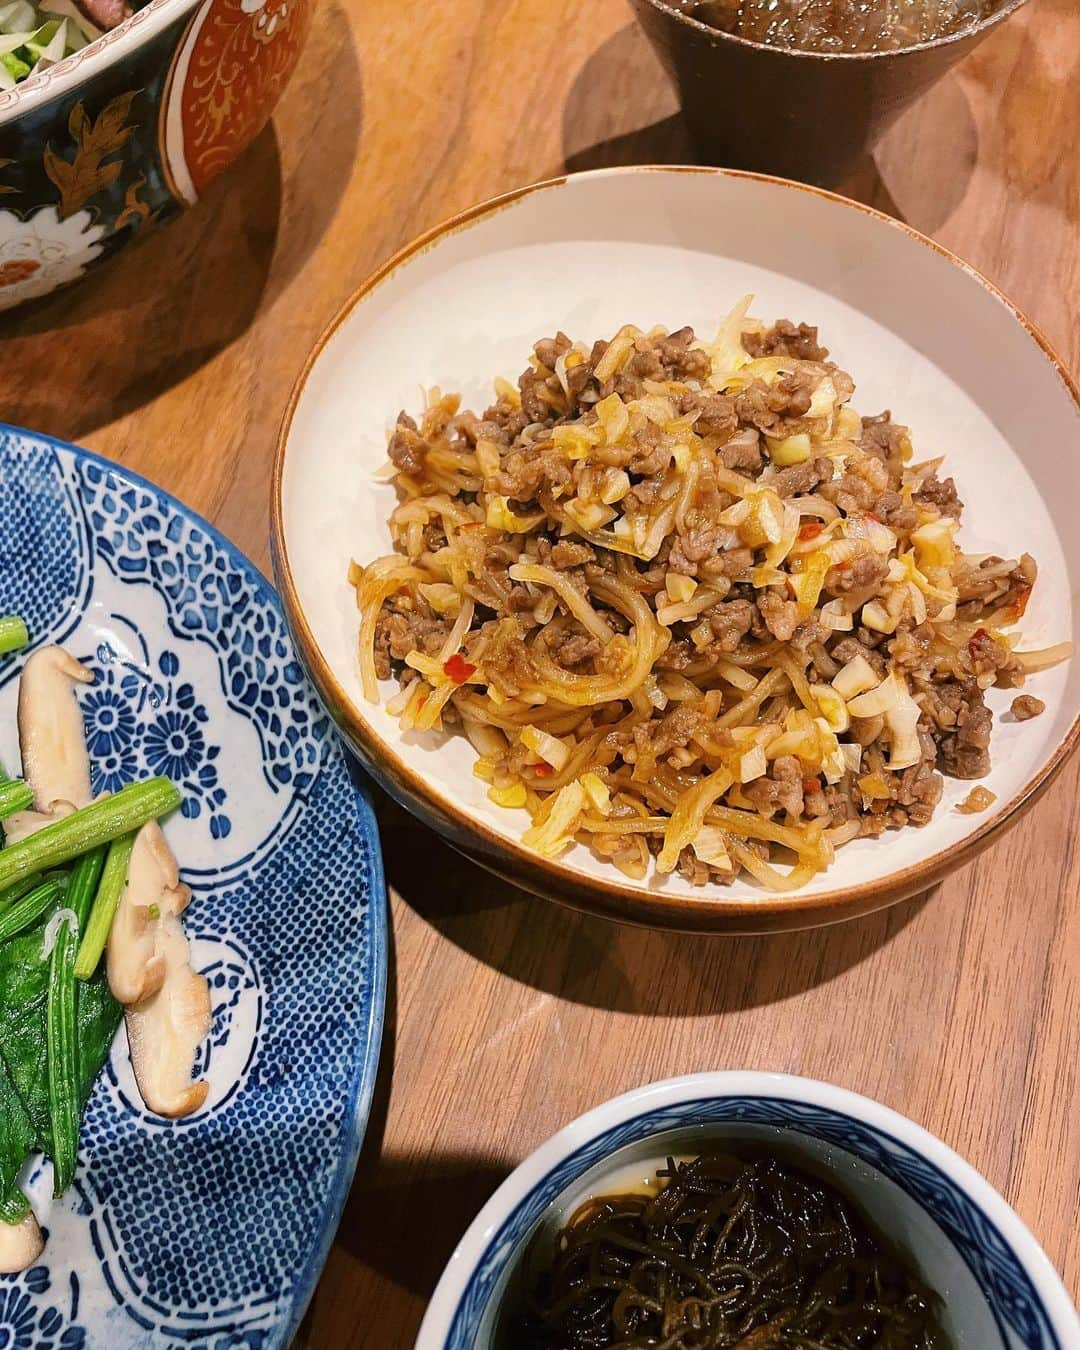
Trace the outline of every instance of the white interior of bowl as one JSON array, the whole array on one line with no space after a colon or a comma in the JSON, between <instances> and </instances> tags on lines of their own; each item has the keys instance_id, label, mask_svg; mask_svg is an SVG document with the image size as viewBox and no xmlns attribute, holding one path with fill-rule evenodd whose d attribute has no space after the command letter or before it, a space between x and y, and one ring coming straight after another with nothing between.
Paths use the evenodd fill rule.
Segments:
<instances>
[{"instance_id":1,"label":"white interior of bowl","mask_svg":"<svg viewBox=\"0 0 1080 1350\"><path fill-rule=\"evenodd\" d=\"M608 336L622 324L692 326L706 335L739 297L753 291L756 316L814 322L835 358L856 380L853 406L866 415L888 408L911 428L919 459L943 454L966 505L961 543L970 551L1036 555L1041 575L1022 627L1026 649L1072 639L1080 625L1080 535L1072 521L1080 485L1080 416L1061 375L1014 313L967 271L900 228L815 191L735 175L638 169L586 174L519 198L447 234L400 265L356 305L317 358L298 401L287 439L282 496L285 549L297 595L317 644L358 717L425 781L429 791L515 844L527 823L524 813L495 808L471 770L475 754L463 737L403 737L393 717L362 699L356 654L357 614L345 573L351 556L363 564L391 550L386 519L395 502L394 489L372 477L385 462L386 437L399 409L419 410L425 387L462 391L464 407L485 408L496 374L516 380L536 339L562 329L576 339ZM972 784L947 779L944 800L930 825L848 845L806 889L810 895L877 881L955 848L1026 788L1059 748L1080 708L1080 661L1032 678L1027 689L1047 702L1046 714L1024 724L997 717L987 786L998 800L983 816L956 812ZM561 858L562 866L605 878L612 870L580 845ZM702 895L679 876L640 883L669 894ZM722 893L733 900L763 893L752 882L739 881ZM987 699L997 715L1006 711L1013 694L992 689Z\"/></svg>"},{"instance_id":2,"label":"white interior of bowl","mask_svg":"<svg viewBox=\"0 0 1080 1350\"><path fill-rule=\"evenodd\" d=\"M951 1240L923 1207L897 1184L851 1152L803 1132L753 1124L731 1124L667 1131L631 1143L609 1155L571 1183L545 1213L506 1269L485 1310L476 1341L476 1350L507 1350L495 1336L507 1294L518 1276L530 1242L545 1229L553 1238L582 1204L594 1197L642 1190L669 1154L684 1161L706 1152L735 1148L743 1141L774 1147L787 1164L804 1167L839 1190L915 1270L925 1285L939 1296L941 1325L955 1350L1004 1350L1005 1345L990 1308L967 1264Z\"/></svg>"}]
</instances>

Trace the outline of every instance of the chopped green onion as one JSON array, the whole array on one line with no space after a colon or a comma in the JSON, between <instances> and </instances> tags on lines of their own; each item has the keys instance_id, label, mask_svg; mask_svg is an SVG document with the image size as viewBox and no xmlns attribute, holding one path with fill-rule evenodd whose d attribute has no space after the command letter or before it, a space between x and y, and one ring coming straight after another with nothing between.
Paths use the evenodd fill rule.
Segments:
<instances>
[{"instance_id":1,"label":"chopped green onion","mask_svg":"<svg viewBox=\"0 0 1080 1350\"><path fill-rule=\"evenodd\" d=\"M75 913L79 933L85 930L90 911L99 886L106 858L107 846L103 845L82 856L71 872L66 901L66 905Z\"/></svg>"},{"instance_id":2,"label":"chopped green onion","mask_svg":"<svg viewBox=\"0 0 1080 1350\"><path fill-rule=\"evenodd\" d=\"M46 1038L48 1093L54 1172L54 1197L60 1197L72 1182L76 1168L80 1123L76 1013L76 995L74 970L78 940L70 917L61 920L51 955L46 1012Z\"/></svg>"},{"instance_id":3,"label":"chopped green onion","mask_svg":"<svg viewBox=\"0 0 1080 1350\"><path fill-rule=\"evenodd\" d=\"M148 915L151 920L157 921L161 916L160 906L153 902L148 908Z\"/></svg>"},{"instance_id":4,"label":"chopped green onion","mask_svg":"<svg viewBox=\"0 0 1080 1350\"><path fill-rule=\"evenodd\" d=\"M29 635L24 621L18 616L0 617L0 655L9 653L20 649L29 643Z\"/></svg>"},{"instance_id":5,"label":"chopped green onion","mask_svg":"<svg viewBox=\"0 0 1080 1350\"><path fill-rule=\"evenodd\" d=\"M0 1201L0 1223L11 1225L17 1225L24 1221L32 1211L28 1200L21 1190L15 1189L12 1193Z\"/></svg>"},{"instance_id":6,"label":"chopped green onion","mask_svg":"<svg viewBox=\"0 0 1080 1350\"><path fill-rule=\"evenodd\" d=\"M96 970L106 944L122 891L126 883L135 836L134 832L110 843L91 913L83 933L75 967L75 978L84 981L89 980Z\"/></svg>"},{"instance_id":7,"label":"chopped green onion","mask_svg":"<svg viewBox=\"0 0 1080 1350\"><path fill-rule=\"evenodd\" d=\"M94 848L137 830L149 821L167 814L180 804L180 794L167 778L160 777L127 786L113 796L95 802L44 828L27 838L0 851L0 891L27 875L70 862Z\"/></svg>"},{"instance_id":8,"label":"chopped green onion","mask_svg":"<svg viewBox=\"0 0 1080 1350\"><path fill-rule=\"evenodd\" d=\"M24 895L0 914L0 942L6 941L34 923L56 902L62 890L61 881L53 879L42 883Z\"/></svg>"},{"instance_id":9,"label":"chopped green onion","mask_svg":"<svg viewBox=\"0 0 1080 1350\"><path fill-rule=\"evenodd\" d=\"M33 797L32 791L28 784L20 780L14 780L0 784L0 820L4 819L13 814L27 809L32 805Z\"/></svg>"}]
</instances>

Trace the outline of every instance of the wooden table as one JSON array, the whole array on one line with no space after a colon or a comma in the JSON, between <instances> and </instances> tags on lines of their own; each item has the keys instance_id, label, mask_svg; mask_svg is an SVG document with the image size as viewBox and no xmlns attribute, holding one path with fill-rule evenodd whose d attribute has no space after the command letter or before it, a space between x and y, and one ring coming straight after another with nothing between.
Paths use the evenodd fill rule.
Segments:
<instances>
[{"instance_id":1,"label":"wooden table","mask_svg":"<svg viewBox=\"0 0 1080 1350\"><path fill-rule=\"evenodd\" d=\"M768 939L702 940L617 928L526 897L461 860L394 808L382 813L396 940L381 1078L367 1145L334 1248L299 1341L306 1347L408 1347L451 1247L500 1179L554 1130L601 1099L660 1076L710 1068L753 1067L819 1076L885 1101L943 1137L1000 1188L1041 1240L1075 1296L1080 1286L1080 1117L1077 1076L1080 1059L1080 759L1074 760L1038 807L1009 836L931 895L840 928ZM200 206L97 281L3 327L0 343L0 417L80 441L150 476L211 518L262 566L267 567L267 485L275 431L291 382L320 328L367 272L412 235L480 198L563 169L691 158L670 88L620 0L455 0L421 9L397 0L327 0L318 13L306 60L270 128ZM905 118L847 189L932 234L994 278L1045 330L1074 370L1080 373L1080 174L1073 138L1080 121L1080 15L1073 0L1034 0Z\"/></svg>"}]
</instances>

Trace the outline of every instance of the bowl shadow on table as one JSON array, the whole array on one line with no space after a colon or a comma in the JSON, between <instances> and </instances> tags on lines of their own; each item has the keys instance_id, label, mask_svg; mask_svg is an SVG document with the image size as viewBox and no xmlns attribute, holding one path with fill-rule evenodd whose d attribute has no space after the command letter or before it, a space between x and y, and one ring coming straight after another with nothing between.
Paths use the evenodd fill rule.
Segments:
<instances>
[{"instance_id":1,"label":"bowl shadow on table","mask_svg":"<svg viewBox=\"0 0 1080 1350\"><path fill-rule=\"evenodd\" d=\"M397 1336L396 1344L411 1344L435 1286L460 1237L485 1202L512 1170L512 1165L481 1156L431 1155L426 1157L383 1155L396 1051L397 977L393 924L388 925L387 986L382 1045L372 1104L355 1178L338 1227L335 1245L377 1276L379 1320L375 1336ZM320 1347L326 1343L322 1336L320 1299L317 1290L297 1337L297 1347ZM360 1330L350 1345L389 1345L391 1340L368 1340Z\"/></svg>"},{"instance_id":2,"label":"bowl shadow on table","mask_svg":"<svg viewBox=\"0 0 1080 1350\"><path fill-rule=\"evenodd\" d=\"M692 141L672 86L640 28L632 23L611 36L588 57L572 86L563 109L563 151L566 171L572 172L637 164L707 164ZM948 75L902 116L885 137L876 156L868 154L836 190L928 233L940 227L962 201L978 155L978 131L963 86L953 73ZM1016 41L1031 41L1022 32Z\"/></svg>"},{"instance_id":3,"label":"bowl shadow on table","mask_svg":"<svg viewBox=\"0 0 1080 1350\"><path fill-rule=\"evenodd\" d=\"M935 894L933 889L888 909L823 928L758 936L707 936L648 930L578 913L526 893L491 874L449 847L384 797L378 808L388 882L401 899L456 946L523 984L576 1003L645 1016L707 1015L772 1004L835 979L890 942Z\"/></svg>"},{"instance_id":4,"label":"bowl shadow on table","mask_svg":"<svg viewBox=\"0 0 1080 1350\"><path fill-rule=\"evenodd\" d=\"M319 155L291 152L292 167L285 179L275 125L269 124L234 165L217 179L193 208L132 244L83 283L1 319L0 363L34 375L20 383L0 378L0 419L75 441L146 404L193 374L242 336L303 267L332 222L357 154L362 118L361 75L352 43L332 40L331 27L348 27L340 4L312 31L313 56L327 87L338 91L333 103L303 127L309 140L318 137ZM290 203L290 215L282 219L282 201Z\"/></svg>"}]
</instances>

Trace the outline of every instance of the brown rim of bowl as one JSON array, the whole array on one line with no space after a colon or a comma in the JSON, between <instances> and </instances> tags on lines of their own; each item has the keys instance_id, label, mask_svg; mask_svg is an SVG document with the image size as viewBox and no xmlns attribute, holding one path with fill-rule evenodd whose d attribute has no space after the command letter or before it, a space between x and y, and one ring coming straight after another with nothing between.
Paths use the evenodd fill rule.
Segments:
<instances>
[{"instance_id":1,"label":"brown rim of bowl","mask_svg":"<svg viewBox=\"0 0 1080 1350\"><path fill-rule=\"evenodd\" d=\"M705 34L749 49L788 56L828 61L866 61L934 50L975 35L982 35L1017 11L1028 0L1007 0L991 14L968 27L947 35L901 48L861 52L824 52L801 48L793 48L754 41L712 26L692 16L666 0L647 0L652 7Z\"/></svg>"},{"instance_id":2,"label":"brown rim of bowl","mask_svg":"<svg viewBox=\"0 0 1080 1350\"><path fill-rule=\"evenodd\" d=\"M671 895L632 886L619 877L599 878L531 852L515 838L506 838L431 787L368 723L334 675L315 640L297 595L285 540L283 516L284 463L292 420L315 362L356 306L409 260L444 239L536 193L565 187L568 175L521 187L470 207L418 236L377 268L340 308L310 352L292 389L278 433L271 484L271 556L284 612L298 649L325 705L338 711L335 720L381 781L390 780L392 793L429 824L443 821L465 838L483 841L483 865L539 895L553 896L574 909L628 922L693 931L757 932L835 922L890 905L930 887L983 850L1037 800L1080 743L1080 712L1049 760L1010 801L1001 806L963 841L899 872L843 889L812 894L763 893L758 899ZM904 234L966 272L1013 315L1052 364L1080 415L1080 390L1044 334L987 278L945 247L897 219L828 190L765 174L705 166L642 165L594 170L568 177L597 178L632 173L686 173L752 180L814 195L860 212Z\"/></svg>"}]
</instances>

